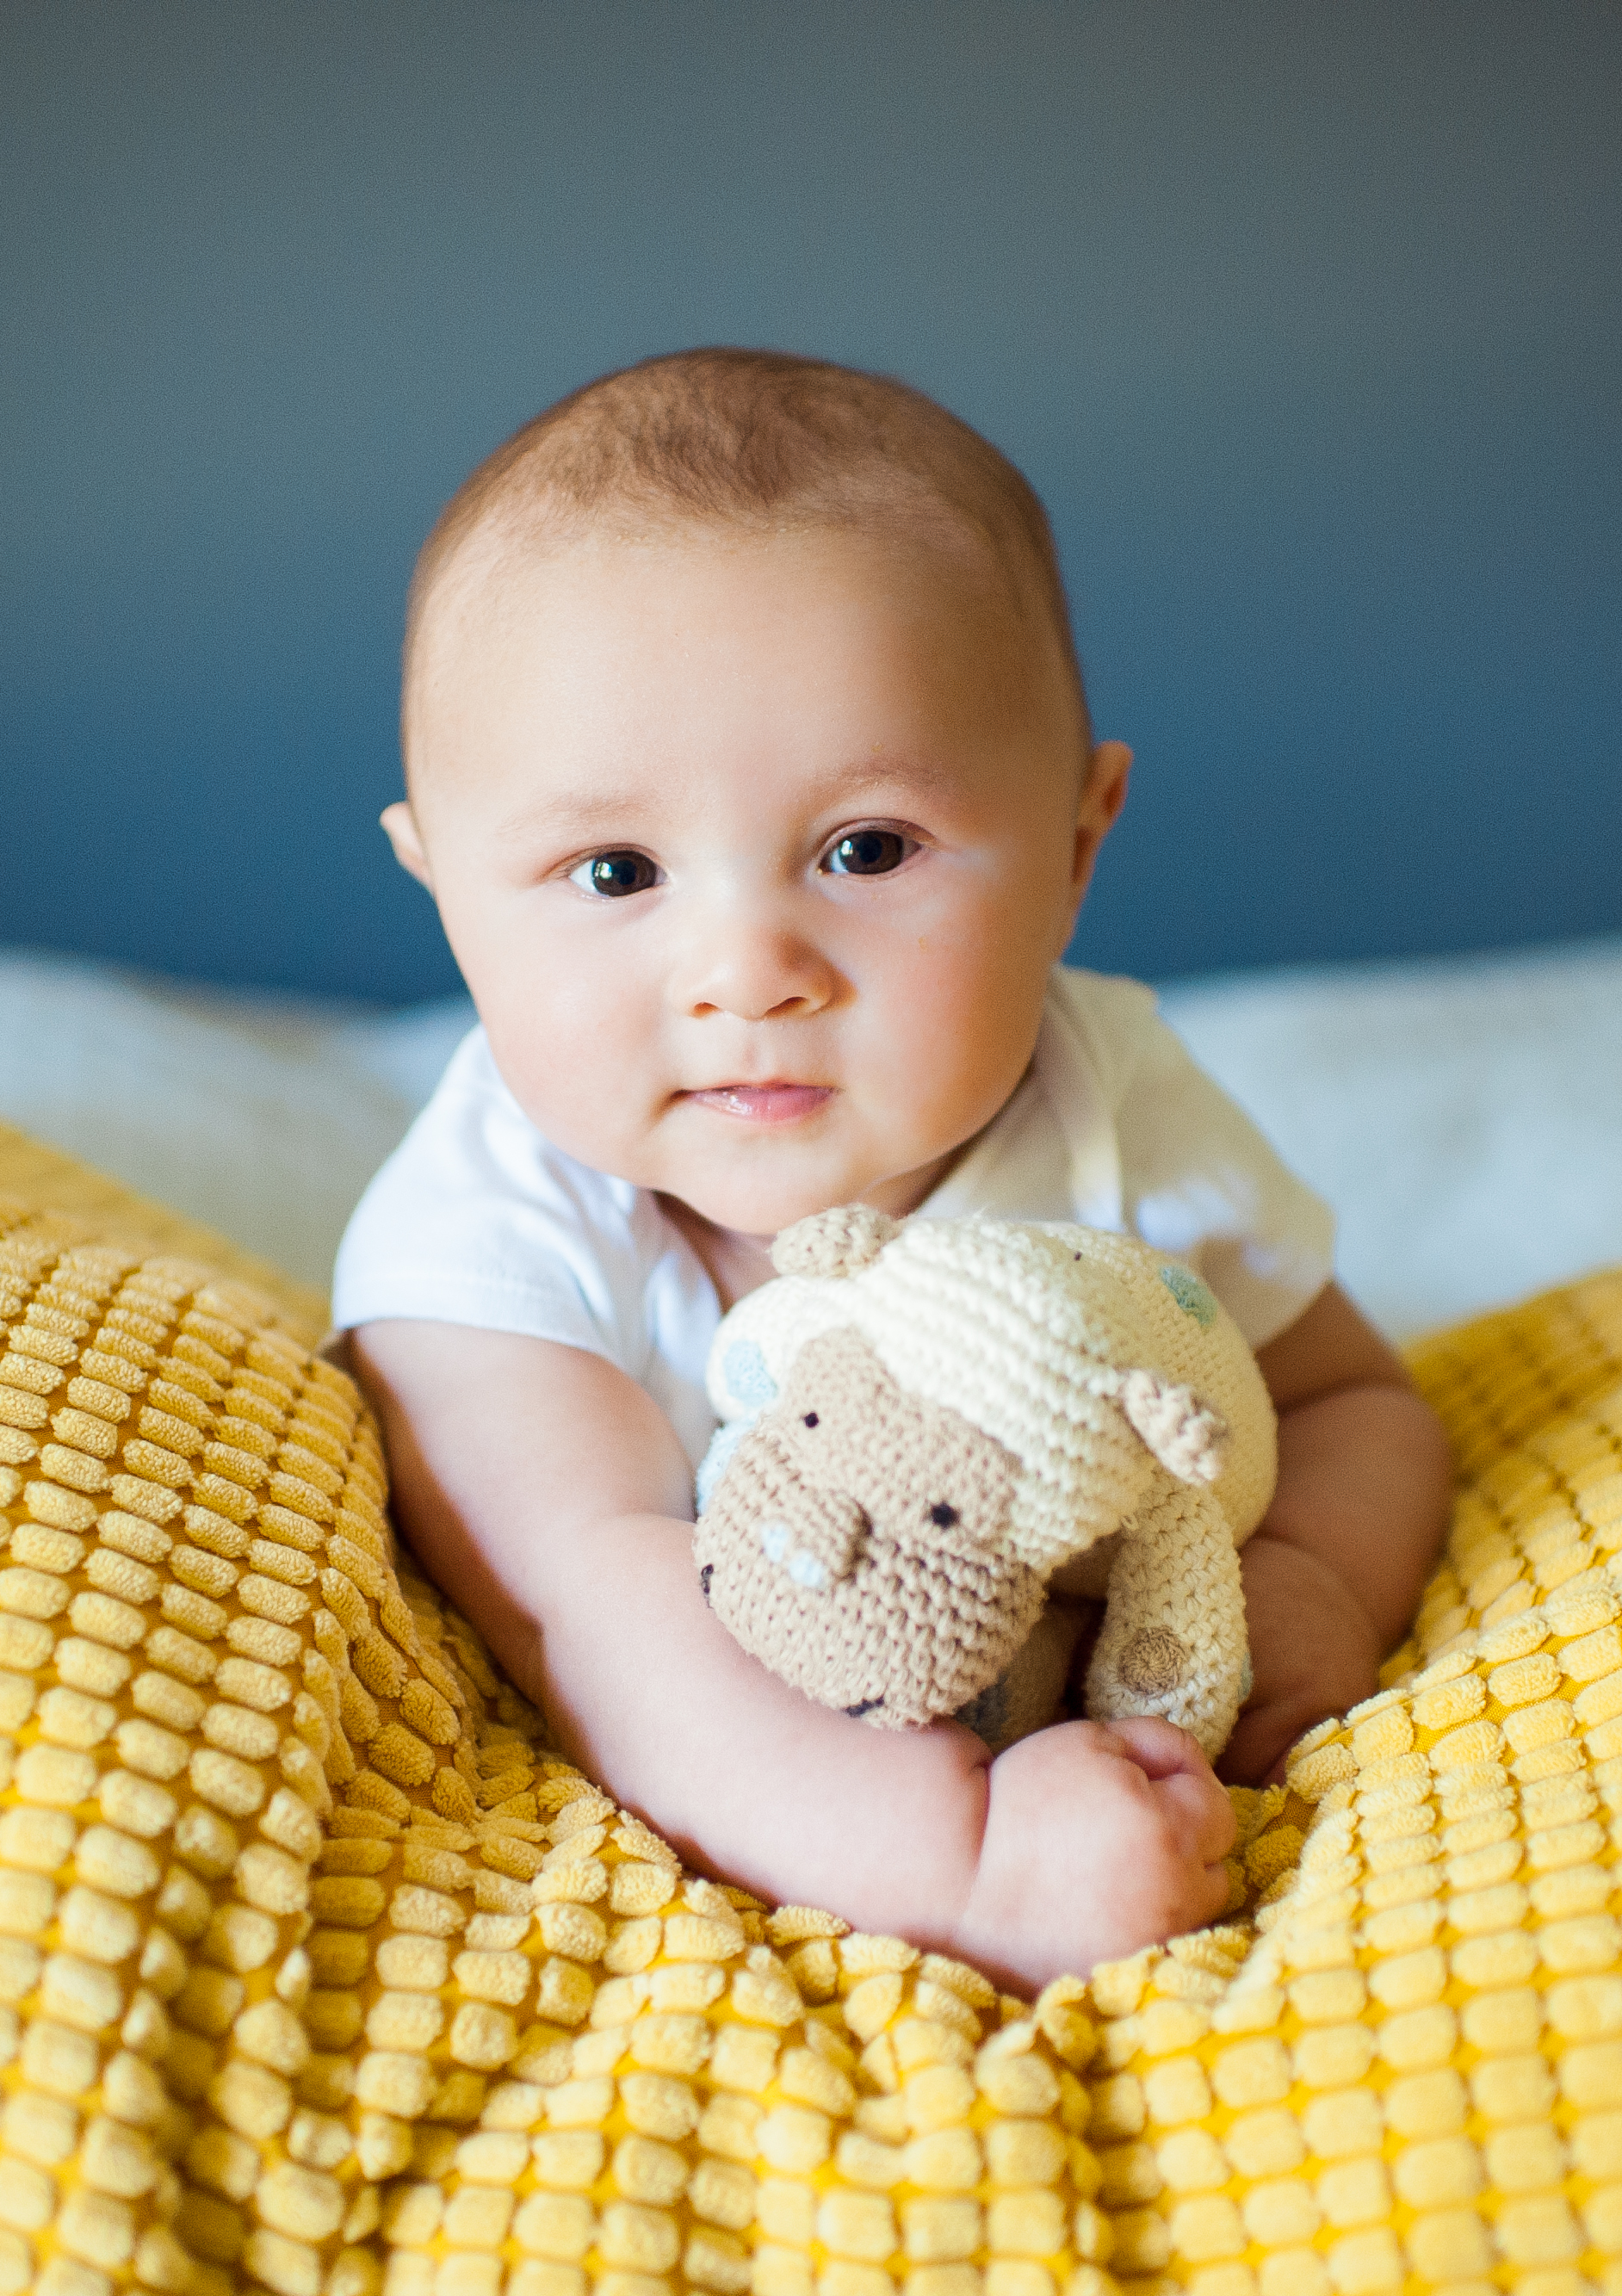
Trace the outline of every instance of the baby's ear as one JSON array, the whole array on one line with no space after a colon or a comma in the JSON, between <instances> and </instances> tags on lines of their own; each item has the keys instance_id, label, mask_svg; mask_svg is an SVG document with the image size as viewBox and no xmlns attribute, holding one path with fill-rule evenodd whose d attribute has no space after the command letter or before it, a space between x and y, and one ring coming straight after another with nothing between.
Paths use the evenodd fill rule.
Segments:
<instances>
[{"instance_id":1,"label":"baby's ear","mask_svg":"<svg viewBox=\"0 0 1622 2296\"><path fill-rule=\"evenodd\" d=\"M1142 1369L1123 1373L1107 1370L1094 1374L1085 1382L1090 1391L1113 1398L1151 1453L1176 1479L1189 1484L1209 1484L1221 1474L1230 1432L1226 1422L1188 1387L1164 1381L1155 1374Z\"/></svg>"},{"instance_id":2,"label":"baby's ear","mask_svg":"<svg viewBox=\"0 0 1622 2296\"><path fill-rule=\"evenodd\" d=\"M407 801L398 801L386 808L381 816L381 824L389 838L397 861L416 880L431 891L431 879L428 862L411 807Z\"/></svg>"},{"instance_id":3,"label":"baby's ear","mask_svg":"<svg viewBox=\"0 0 1622 2296\"><path fill-rule=\"evenodd\" d=\"M883 1213L859 1204L835 1208L799 1221L778 1235L772 1248L772 1261L780 1275L815 1277L852 1276L876 1260L886 1245L900 1232L900 1223Z\"/></svg>"}]
</instances>

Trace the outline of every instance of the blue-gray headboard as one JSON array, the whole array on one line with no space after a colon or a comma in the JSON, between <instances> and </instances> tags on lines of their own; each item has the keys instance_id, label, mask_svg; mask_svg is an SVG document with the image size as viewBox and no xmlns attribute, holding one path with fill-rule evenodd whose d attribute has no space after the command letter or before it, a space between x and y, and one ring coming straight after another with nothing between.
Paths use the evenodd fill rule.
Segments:
<instances>
[{"instance_id":1,"label":"blue-gray headboard","mask_svg":"<svg viewBox=\"0 0 1622 2296\"><path fill-rule=\"evenodd\" d=\"M1086 960L1162 975L1221 964L1468 947L1622 926L1621 717L1622 11L1604 4L1017 0L283 0L224 8L215 0L13 0L0 15L6 540L0 560L1 935L207 977L412 998L455 978L425 898L393 869L373 820L397 787L393 681L402 595L414 547L448 490L514 423L587 375L659 348L719 339L807 348L905 373L988 430L1035 479L1059 528L1101 728L1136 744L1141 772L1077 944Z\"/></svg>"}]
</instances>

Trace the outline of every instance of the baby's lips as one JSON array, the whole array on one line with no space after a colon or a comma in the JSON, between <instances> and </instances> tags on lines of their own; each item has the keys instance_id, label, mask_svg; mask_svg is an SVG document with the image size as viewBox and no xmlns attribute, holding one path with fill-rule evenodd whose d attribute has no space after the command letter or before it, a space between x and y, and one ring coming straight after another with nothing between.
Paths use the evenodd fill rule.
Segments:
<instances>
[{"instance_id":1,"label":"baby's lips","mask_svg":"<svg viewBox=\"0 0 1622 2296\"><path fill-rule=\"evenodd\" d=\"M831 1095L831 1086L776 1081L760 1084L727 1083L692 1091L684 1095L691 1103L741 1120L768 1125L792 1123L815 1112Z\"/></svg>"}]
</instances>

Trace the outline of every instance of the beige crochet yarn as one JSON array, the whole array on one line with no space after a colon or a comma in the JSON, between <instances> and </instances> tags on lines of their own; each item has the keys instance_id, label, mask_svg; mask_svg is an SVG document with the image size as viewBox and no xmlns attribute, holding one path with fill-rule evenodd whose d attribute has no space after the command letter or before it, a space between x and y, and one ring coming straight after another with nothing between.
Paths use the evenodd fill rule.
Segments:
<instances>
[{"instance_id":1,"label":"beige crochet yarn","mask_svg":"<svg viewBox=\"0 0 1622 2296\"><path fill-rule=\"evenodd\" d=\"M967 1220L898 1222L856 1206L802 1221L777 1241L778 1280L746 1298L725 1320L710 1353L709 1393L725 1423L702 1484L695 1551L710 1603L747 1649L814 1698L890 1728L957 1712L997 1744L1054 1718L1070 1648L1045 1603L1053 1573L1113 1541L1103 1571L1080 1582L1110 1600L1087 1682L1088 1710L1102 1716L1160 1713L1189 1728L1214 1752L1232 1731L1247 1655L1236 1552L1265 1512L1275 1478L1274 1422L1261 1377L1238 1329L1197 1276L1136 1240L1078 1227Z\"/></svg>"}]
</instances>

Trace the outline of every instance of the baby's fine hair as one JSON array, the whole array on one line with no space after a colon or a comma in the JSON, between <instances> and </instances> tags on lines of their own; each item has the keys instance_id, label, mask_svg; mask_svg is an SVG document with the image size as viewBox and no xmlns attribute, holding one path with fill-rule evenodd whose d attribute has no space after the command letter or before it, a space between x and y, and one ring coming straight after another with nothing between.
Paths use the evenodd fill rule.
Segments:
<instances>
[{"instance_id":1,"label":"baby's fine hair","mask_svg":"<svg viewBox=\"0 0 1622 2296\"><path fill-rule=\"evenodd\" d=\"M864 529L965 528L987 546L1019 603L1049 620L1086 709L1062 578L1048 519L1030 483L989 440L921 391L896 379L791 354L717 346L656 357L590 381L529 420L478 468L451 498L425 543L411 586L406 642L406 684L426 606L446 570L471 536L493 529L495 539L569 542L596 526L733 525L765 531L801 525Z\"/></svg>"}]
</instances>

